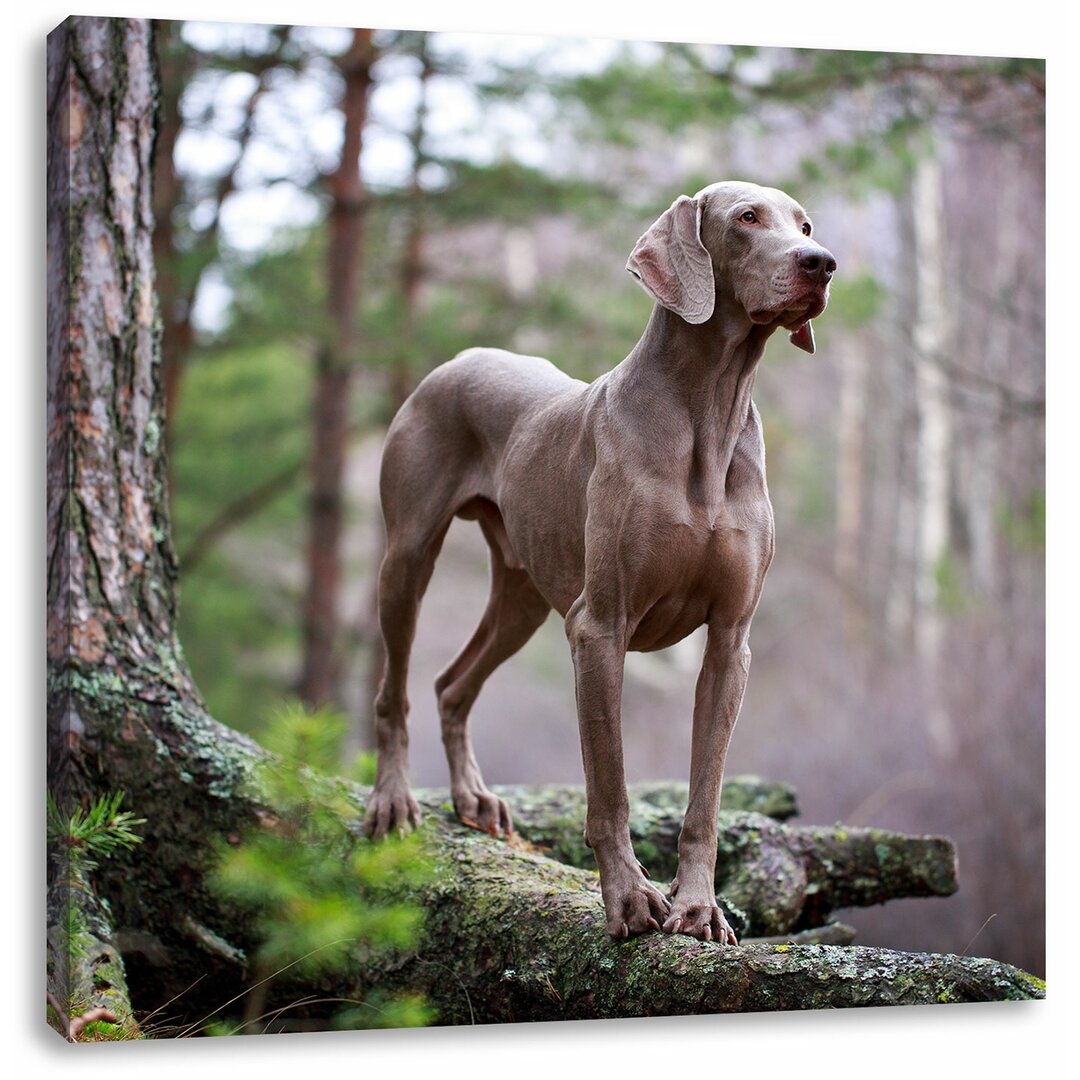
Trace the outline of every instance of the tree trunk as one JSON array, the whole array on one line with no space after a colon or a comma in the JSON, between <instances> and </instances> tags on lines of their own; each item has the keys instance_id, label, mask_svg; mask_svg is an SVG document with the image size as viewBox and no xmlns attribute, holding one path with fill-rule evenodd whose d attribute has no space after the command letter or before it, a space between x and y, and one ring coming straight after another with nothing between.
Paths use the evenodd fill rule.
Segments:
<instances>
[{"instance_id":1,"label":"tree trunk","mask_svg":"<svg viewBox=\"0 0 1080 1080\"><path fill-rule=\"evenodd\" d=\"M180 22L158 20L153 24L158 63L160 109L153 168L153 248L162 332L161 343L166 422L165 429L166 443L171 448L182 366L193 341L192 310L193 290L188 291L181 279L172 215L183 198L182 184L175 168L174 153L181 129L180 98L193 69L193 52L182 43Z\"/></svg>"},{"instance_id":2,"label":"tree trunk","mask_svg":"<svg viewBox=\"0 0 1080 1080\"><path fill-rule=\"evenodd\" d=\"M857 338L840 346L838 359L841 375L841 388L838 418L836 541L834 568L843 590L844 604L844 632L848 643L864 641L866 635L860 552L863 530L864 469L865 459L864 435L867 397L867 375L864 355L859 347L864 342Z\"/></svg>"},{"instance_id":3,"label":"tree trunk","mask_svg":"<svg viewBox=\"0 0 1080 1080\"><path fill-rule=\"evenodd\" d=\"M914 423L912 337L917 311L917 273L914 211L910 179L896 198L898 234L896 238L902 261L894 297L895 306L893 331L897 348L884 351L889 362L880 371L881 386L878 393L879 423L876 427L876 452L882 459L882 480L875 485L875 516L882 521L883 551L875 576L880 585L886 649L890 652L910 652L913 643L915 574L916 464L910 429Z\"/></svg>"},{"instance_id":4,"label":"tree trunk","mask_svg":"<svg viewBox=\"0 0 1080 1080\"><path fill-rule=\"evenodd\" d=\"M359 164L363 130L366 121L374 56L371 30L356 29L350 48L339 63L345 80L342 108L344 137L340 165L329 181L332 198L327 276L329 286L330 340L318 351L314 394L308 580L304 612L303 663L299 689L302 700L311 707L339 701L339 601L341 581L341 543L344 517L343 478L348 444L349 402L354 363L355 325L362 243L365 192Z\"/></svg>"},{"instance_id":5,"label":"tree trunk","mask_svg":"<svg viewBox=\"0 0 1080 1080\"><path fill-rule=\"evenodd\" d=\"M418 73L419 97L412 130L409 139L412 156L412 172L406 201L407 229L405 247L400 267L400 290L402 301L402 319L395 361L389 370L387 414L393 418L415 386L415 337L417 312L425 273L426 227L422 170L427 158L424 151L428 105L428 88L434 69L429 50L427 32L417 35L416 55L421 67ZM376 541L372 560L373 574L364 613L365 639L369 645L360 716L354 732L361 749L375 748L375 724L374 703L385 668L385 647L379 627L378 610L378 572L385 550L385 538L381 512L377 508Z\"/></svg>"},{"instance_id":6,"label":"tree trunk","mask_svg":"<svg viewBox=\"0 0 1080 1080\"><path fill-rule=\"evenodd\" d=\"M967 483L958 485L970 548L970 580L974 593L985 601L1001 595L997 547L998 515L1001 499L998 456L1001 452L1001 419L989 408L986 415L974 415L966 456ZM997 198L993 256L990 263L989 286L991 300L998 305L1016 294L1017 279L1025 273L1027 260L1024 196L1021 183L1024 172L1021 147L1006 143L997 149L996 176ZM996 317L982 318L983 333L979 336L978 369L993 381L1009 386L1009 369L1016 353L1015 320Z\"/></svg>"},{"instance_id":7,"label":"tree trunk","mask_svg":"<svg viewBox=\"0 0 1080 1080\"><path fill-rule=\"evenodd\" d=\"M175 168L174 151L184 125L180 107L183 92L196 70L196 52L183 42L181 21L154 20L154 31L158 60L159 92L158 130L155 147L153 201L154 217L154 253L162 331L162 364L165 399L165 433L167 452L173 452L173 435L186 363L195 341L193 314L203 274L217 260L223 207L233 192L255 130L256 109L269 86L269 76L280 66L296 63L288 58L289 28L277 25L272 31L273 47L267 54L246 56L246 68L256 80L244 104L241 125L232 135L237 147L232 162L213 183L211 219L177 243L172 216L179 206L206 202L205 193L189 190Z\"/></svg>"},{"instance_id":8,"label":"tree trunk","mask_svg":"<svg viewBox=\"0 0 1080 1080\"><path fill-rule=\"evenodd\" d=\"M917 162L913 188L917 283L916 321L913 330L916 404L918 417L917 486L917 534L915 589L915 647L927 676L926 718L930 742L939 757L949 757L955 749L955 735L942 685L942 656L944 637L940 582L949 552L949 469L951 422L945 366L949 328L945 304L946 282L943 191L940 161L929 155Z\"/></svg>"},{"instance_id":9,"label":"tree trunk","mask_svg":"<svg viewBox=\"0 0 1080 1080\"><path fill-rule=\"evenodd\" d=\"M64 873L56 874L49 890L50 998L59 1002L72 987L86 987L88 1007L103 1005L121 1021L132 1015L128 989L140 1015L168 1001L172 1023L195 1025L249 987L246 957L259 943L250 919L208 887L217 847L270 820L247 783L266 752L206 714L175 635L175 561L169 535L162 426L164 408L153 287L150 180L154 96L148 22L74 17L49 36L48 343L48 755L51 793L68 808L107 792L124 791L126 806L145 819L142 843L103 862L89 888L73 889ZM1041 982L993 961L816 945L746 945L734 948L658 934L618 943L606 935L597 875L473 832L433 807L423 831L437 871L424 886L386 884L426 908L426 930L414 951L389 959L358 954L344 976L275 981L270 1006L284 1006L314 992L321 1002L401 987L426 993L441 1023L692 1013L1043 996ZM817 851L827 879L838 854L834 827L818 840L753 815L725 841L726 873L737 881L747 860L778 858L797 877ZM312 1001L294 1012L296 1026L324 1026L335 1006ZM76 956L67 929L73 907L89 928L89 947ZM331 781L359 819L368 791L347 783ZM562 814L576 834L579 810ZM871 858L888 862L884 839Z\"/></svg>"},{"instance_id":10,"label":"tree trunk","mask_svg":"<svg viewBox=\"0 0 1080 1080\"><path fill-rule=\"evenodd\" d=\"M101 782L123 726L133 741L136 715L121 704L144 692L143 709L196 701L175 640L175 565L169 535L162 429L162 394L155 363L158 347L153 271L150 187L154 105L150 27L145 21L71 17L48 37L48 437L47 706L49 786L58 804L69 807L110 784ZM102 905L69 887L74 875L64 869L51 882L49 901L54 987L65 1001L74 987L92 986L94 1003L110 999L118 1016L128 1013L122 968L94 960L108 953L111 930ZM89 959L79 959L65 930L71 907L86 907L95 942ZM102 693L116 695L118 711L102 715Z\"/></svg>"}]
</instances>

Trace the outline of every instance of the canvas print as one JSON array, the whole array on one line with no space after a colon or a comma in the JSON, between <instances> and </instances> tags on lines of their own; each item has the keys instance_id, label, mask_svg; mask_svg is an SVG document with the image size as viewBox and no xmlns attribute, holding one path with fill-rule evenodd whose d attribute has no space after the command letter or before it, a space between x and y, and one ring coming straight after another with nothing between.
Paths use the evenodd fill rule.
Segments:
<instances>
[{"instance_id":1,"label":"canvas print","mask_svg":"<svg viewBox=\"0 0 1080 1080\"><path fill-rule=\"evenodd\" d=\"M73 1042L1039 999L1044 996L1044 63L1038 59L274 25L70 17L48 36L48 1024Z\"/></svg>"}]
</instances>

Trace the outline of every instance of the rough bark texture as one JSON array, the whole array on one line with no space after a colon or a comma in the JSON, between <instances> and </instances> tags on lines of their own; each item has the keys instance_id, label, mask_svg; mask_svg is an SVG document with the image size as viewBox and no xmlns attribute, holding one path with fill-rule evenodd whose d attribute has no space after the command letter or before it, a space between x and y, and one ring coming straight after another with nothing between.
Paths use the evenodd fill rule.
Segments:
<instances>
[{"instance_id":1,"label":"rough bark texture","mask_svg":"<svg viewBox=\"0 0 1080 1080\"><path fill-rule=\"evenodd\" d=\"M175 669L174 564L169 545L160 420L160 391L152 364L156 334L151 241L150 166L155 125L149 25L142 21L72 18L53 31L48 41L48 331L47 569L48 753L50 786L59 804L70 805L97 788L98 776L79 749L90 731L80 687L84 680L122 685L129 671ZM94 960L110 937L104 908L68 885L74 876L61 868L48 893L53 986L64 994L81 985L118 1002L117 1012L126 1012L122 968ZM86 903L95 943L88 960L73 952L62 934L72 907Z\"/></svg>"},{"instance_id":2,"label":"rough bark texture","mask_svg":"<svg viewBox=\"0 0 1080 1080\"><path fill-rule=\"evenodd\" d=\"M189 674L175 635L175 560L169 536L162 427L163 406L152 274L150 188L154 98L147 22L74 17L53 33L49 42L48 613L48 746L51 791L65 806L122 789L126 807L146 819L140 846L104 861L89 890L74 891L58 873L50 891L53 990L81 984L120 1017L129 1014L127 986L139 1015L179 994L153 1025L199 1021L244 988L254 931L245 917L210 891L205 878L216 843L261 820L246 783L265 752L208 715ZM355 998L373 987L420 989L438 1009L439 1023L645 1015L1043 996L1041 982L995 961L815 945L725 947L657 934L617 943L606 935L596 875L467 830L436 807L424 829L438 868L434 880L410 897L426 908L427 926L416 952L390 960L364 960L330 985L275 983L275 1006L310 993ZM764 926L801 919L815 881L841 882L823 910L868 893L844 868L880 864L876 835L860 829L855 856L833 829L818 836L745 811L721 845L732 890L748 860L768 859L800 886L775 901L746 885L748 907ZM672 793L640 800L659 867L670 829ZM64 935L65 911L82 904L93 942L85 957L76 957ZM340 782L360 821L367 791ZM559 843L569 850L582 818L555 807L572 828ZM516 809L528 822L530 797L524 791ZM326 1020L310 1005L307 1023Z\"/></svg>"}]
</instances>

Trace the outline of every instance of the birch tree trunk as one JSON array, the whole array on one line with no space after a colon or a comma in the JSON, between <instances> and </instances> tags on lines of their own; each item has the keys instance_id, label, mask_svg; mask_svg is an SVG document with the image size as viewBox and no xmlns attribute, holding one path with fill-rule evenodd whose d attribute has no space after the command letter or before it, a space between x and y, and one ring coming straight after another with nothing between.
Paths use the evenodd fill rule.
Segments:
<instances>
[{"instance_id":1,"label":"birch tree trunk","mask_svg":"<svg viewBox=\"0 0 1080 1080\"><path fill-rule=\"evenodd\" d=\"M914 206L910 180L896 198L898 245L902 260L896 293L897 301L893 331L896 346L887 352L889 362L880 373L882 383L878 403L881 419L877 426L877 450L883 457L884 482L876 484L874 495L874 516L882 522L881 581L885 584L880 598L886 627L885 643L888 651L910 651L913 634L914 616L914 541L917 500L915 455L911 431L914 424L912 334L916 319L917 304Z\"/></svg>"},{"instance_id":2,"label":"birch tree trunk","mask_svg":"<svg viewBox=\"0 0 1080 1080\"><path fill-rule=\"evenodd\" d=\"M949 391L945 365L949 334L941 163L936 156L929 155L919 160L913 179L913 200L916 248L917 294L915 324L913 330L916 405L918 418L916 571L915 576L915 648L928 676L927 727L931 742L939 756L948 757L955 747L955 735L942 690L943 621L941 612L940 575L949 553L949 469L951 434Z\"/></svg>"},{"instance_id":3,"label":"birch tree trunk","mask_svg":"<svg viewBox=\"0 0 1080 1080\"><path fill-rule=\"evenodd\" d=\"M988 415L974 416L967 456L968 483L960 490L963 495L962 509L970 544L970 578L975 593L982 598L993 598L998 592L997 555L998 461L1000 419L991 409ZM1008 303L1016 293L1016 281L1023 265L1023 227L1025 222L1019 177L1023 175L1021 147L1007 143L998 148L996 159L999 197L994 232L996 242L991 265L990 299L995 305ZM1000 316L995 309L983 322L986 332L980 347L981 372L993 382L1009 385L1008 369L1014 346L1014 320Z\"/></svg>"},{"instance_id":4,"label":"birch tree trunk","mask_svg":"<svg viewBox=\"0 0 1080 1080\"><path fill-rule=\"evenodd\" d=\"M836 534L834 569L843 589L845 636L849 643L865 641L866 602L860 568L860 550L864 529L864 505L866 481L866 441L865 436L868 389L866 342L865 333L853 328L837 342L840 373L840 399L837 423ZM849 272L854 279L864 267L862 253L855 246L850 253ZM861 218L863 207L856 207L851 213ZM856 226L852 234L858 236L864 231Z\"/></svg>"}]
</instances>

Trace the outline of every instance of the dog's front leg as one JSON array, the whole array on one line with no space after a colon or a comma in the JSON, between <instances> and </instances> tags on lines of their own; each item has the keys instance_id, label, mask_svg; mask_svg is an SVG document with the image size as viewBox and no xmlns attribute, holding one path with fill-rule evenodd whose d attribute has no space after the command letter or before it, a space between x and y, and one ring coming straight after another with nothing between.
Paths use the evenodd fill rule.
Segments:
<instances>
[{"instance_id":1,"label":"dog's front leg","mask_svg":"<svg viewBox=\"0 0 1080 1080\"><path fill-rule=\"evenodd\" d=\"M750 665L747 627L733 630L711 627L696 690L692 736L689 800L679 840L679 866L671 891L671 912L663 927L665 932L682 933L702 939L737 944L736 937L716 902L714 879L717 849L717 818L726 753L742 701Z\"/></svg>"},{"instance_id":2,"label":"dog's front leg","mask_svg":"<svg viewBox=\"0 0 1080 1080\"><path fill-rule=\"evenodd\" d=\"M668 912L667 900L647 879L632 850L628 824L629 807L625 784L621 736L621 693L626 645L625 620L599 619L589 612L583 600L578 600L567 615L566 628L574 663L579 725L586 785L586 843L592 848L599 870L608 933L621 938L651 929L659 930Z\"/></svg>"}]
</instances>

